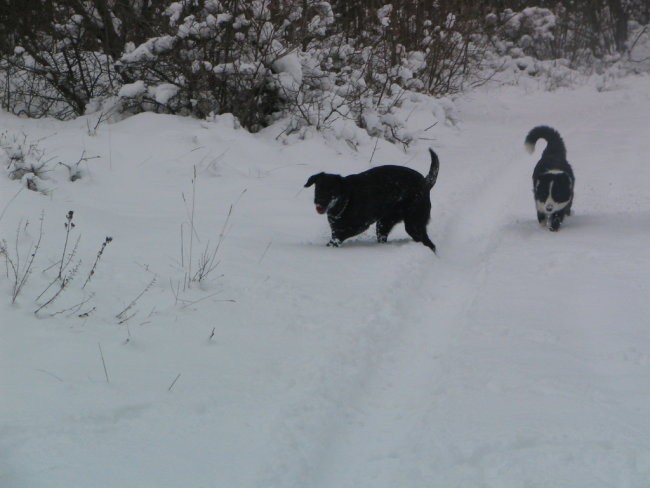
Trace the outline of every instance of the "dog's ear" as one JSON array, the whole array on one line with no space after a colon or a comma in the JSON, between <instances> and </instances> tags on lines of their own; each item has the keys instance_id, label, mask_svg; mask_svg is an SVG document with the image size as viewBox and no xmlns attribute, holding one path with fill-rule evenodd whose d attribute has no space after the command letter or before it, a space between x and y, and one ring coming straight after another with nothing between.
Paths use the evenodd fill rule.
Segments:
<instances>
[{"instance_id":1,"label":"dog's ear","mask_svg":"<svg viewBox=\"0 0 650 488\"><path fill-rule=\"evenodd\" d=\"M309 177L309 178L304 186L305 187L309 187L315 184L317 181L324 173L320 172L322 173L315 174Z\"/></svg>"}]
</instances>

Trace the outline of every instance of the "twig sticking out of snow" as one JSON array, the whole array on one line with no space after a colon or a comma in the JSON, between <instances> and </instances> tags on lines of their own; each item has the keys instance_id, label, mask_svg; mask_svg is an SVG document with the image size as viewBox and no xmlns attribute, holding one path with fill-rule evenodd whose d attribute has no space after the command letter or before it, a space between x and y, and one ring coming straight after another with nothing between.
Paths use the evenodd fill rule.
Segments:
<instances>
[{"instance_id":1,"label":"twig sticking out of snow","mask_svg":"<svg viewBox=\"0 0 650 488\"><path fill-rule=\"evenodd\" d=\"M100 259L101 258L106 247L112 241L112 237L107 236L100 249L97 254L96 259L91 270L90 271L82 287L83 290L86 285L94 275L97 265Z\"/></svg>"},{"instance_id":2,"label":"twig sticking out of snow","mask_svg":"<svg viewBox=\"0 0 650 488\"><path fill-rule=\"evenodd\" d=\"M98 342L98 346L100 354L101 359L103 366L104 371L106 380L107 383L110 384L109 376L108 374L105 360L101 346L101 343Z\"/></svg>"},{"instance_id":3,"label":"twig sticking out of snow","mask_svg":"<svg viewBox=\"0 0 650 488\"><path fill-rule=\"evenodd\" d=\"M65 277L61 278L58 289L53 296L39 307L34 313L37 315L44 308L48 306L54 302L64 291L67 287L69 283L73 280L76 274L81 263L79 260L77 263L70 271ZM44 292L40 295L42 296Z\"/></svg>"},{"instance_id":4,"label":"twig sticking out of snow","mask_svg":"<svg viewBox=\"0 0 650 488\"><path fill-rule=\"evenodd\" d=\"M73 212L71 209L66 216L65 229L66 227L66 235L63 250L62 257L60 263L59 271L57 275L58 279L62 279L62 274L64 266L65 256L66 251L69 238L69 235L71 231L75 226L74 222L72 222L73 216Z\"/></svg>"},{"instance_id":5,"label":"twig sticking out of snow","mask_svg":"<svg viewBox=\"0 0 650 488\"><path fill-rule=\"evenodd\" d=\"M181 375L181 373L179 373L171 384L168 389L168 392L170 392L180 377Z\"/></svg>"},{"instance_id":6,"label":"twig sticking out of snow","mask_svg":"<svg viewBox=\"0 0 650 488\"><path fill-rule=\"evenodd\" d=\"M155 275L152 279L138 295L119 313L115 317L122 321L126 318L126 314L137 302L155 283L157 278Z\"/></svg>"}]
</instances>

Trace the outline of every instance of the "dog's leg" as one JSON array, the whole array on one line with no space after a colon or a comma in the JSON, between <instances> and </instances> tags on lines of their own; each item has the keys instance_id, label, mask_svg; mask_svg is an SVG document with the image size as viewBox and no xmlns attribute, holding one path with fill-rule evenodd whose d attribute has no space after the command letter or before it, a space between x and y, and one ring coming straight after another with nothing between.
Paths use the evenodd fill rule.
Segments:
<instances>
[{"instance_id":1,"label":"dog's leg","mask_svg":"<svg viewBox=\"0 0 650 488\"><path fill-rule=\"evenodd\" d=\"M431 249L436 254L436 247L433 242L429 238L427 233L426 228L423 224L415 224L412 222L405 220L405 229L408 234L412 237L415 242L420 242Z\"/></svg>"},{"instance_id":2,"label":"dog's leg","mask_svg":"<svg viewBox=\"0 0 650 488\"><path fill-rule=\"evenodd\" d=\"M547 217L545 213L541 212L538 211L537 214L538 221L540 225L544 225L546 222Z\"/></svg>"},{"instance_id":3,"label":"dog's leg","mask_svg":"<svg viewBox=\"0 0 650 488\"><path fill-rule=\"evenodd\" d=\"M558 212L551 214L549 223L549 230L554 231L552 232L558 231L563 220L564 216L564 212Z\"/></svg>"},{"instance_id":4,"label":"dog's leg","mask_svg":"<svg viewBox=\"0 0 650 488\"><path fill-rule=\"evenodd\" d=\"M564 210L566 216L570 216L572 213L572 200L571 200L568 205Z\"/></svg>"},{"instance_id":5,"label":"dog's leg","mask_svg":"<svg viewBox=\"0 0 650 488\"><path fill-rule=\"evenodd\" d=\"M397 218L390 217L386 217L377 221L376 230L377 242L382 243L386 243L388 235L392 229L401 219Z\"/></svg>"},{"instance_id":6,"label":"dog's leg","mask_svg":"<svg viewBox=\"0 0 650 488\"><path fill-rule=\"evenodd\" d=\"M429 248L434 252L434 255L436 252L436 247L435 245L429 238L425 233L422 243Z\"/></svg>"},{"instance_id":7,"label":"dog's leg","mask_svg":"<svg viewBox=\"0 0 650 488\"><path fill-rule=\"evenodd\" d=\"M343 241L358 234L360 232L354 232L353 230L346 228L332 228L331 238L327 245L329 247L339 247Z\"/></svg>"},{"instance_id":8,"label":"dog's leg","mask_svg":"<svg viewBox=\"0 0 650 488\"><path fill-rule=\"evenodd\" d=\"M339 247L342 242L346 240L359 234L367 229L369 225L354 225L344 226L337 222L330 221L331 234L331 238L327 246L335 247Z\"/></svg>"}]
</instances>

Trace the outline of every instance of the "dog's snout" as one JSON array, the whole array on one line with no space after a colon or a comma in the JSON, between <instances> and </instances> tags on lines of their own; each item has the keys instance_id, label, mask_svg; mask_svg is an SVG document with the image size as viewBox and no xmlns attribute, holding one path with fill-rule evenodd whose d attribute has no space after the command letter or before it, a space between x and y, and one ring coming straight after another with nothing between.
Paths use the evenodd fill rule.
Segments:
<instances>
[{"instance_id":1,"label":"dog's snout","mask_svg":"<svg viewBox=\"0 0 650 488\"><path fill-rule=\"evenodd\" d=\"M545 206L545 208L547 212L552 212L553 208L553 206L549 204Z\"/></svg>"}]
</instances>

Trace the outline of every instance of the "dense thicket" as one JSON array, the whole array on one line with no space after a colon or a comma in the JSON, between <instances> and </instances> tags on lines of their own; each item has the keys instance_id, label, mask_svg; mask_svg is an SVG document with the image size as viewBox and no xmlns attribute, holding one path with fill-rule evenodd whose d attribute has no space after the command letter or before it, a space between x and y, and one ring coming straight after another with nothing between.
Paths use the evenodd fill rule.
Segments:
<instances>
[{"instance_id":1,"label":"dense thicket","mask_svg":"<svg viewBox=\"0 0 650 488\"><path fill-rule=\"evenodd\" d=\"M519 0L452 1L386 0L105 0L0 0L0 86L3 108L32 117L51 115L64 119L82 114L103 100L118 96L120 110L152 110L201 116L232 112L245 127L254 131L267 124L277 113L292 114L298 124L322 126L341 116L373 131L400 139L394 127L387 127L385 116L403 88L440 95L457 92L482 63L486 49L516 47L523 54L541 59L566 59L571 63L583 63L626 51L630 21L649 23L650 3L645 0L578 0L558 2L538 0L533 7Z\"/></svg>"}]
</instances>

